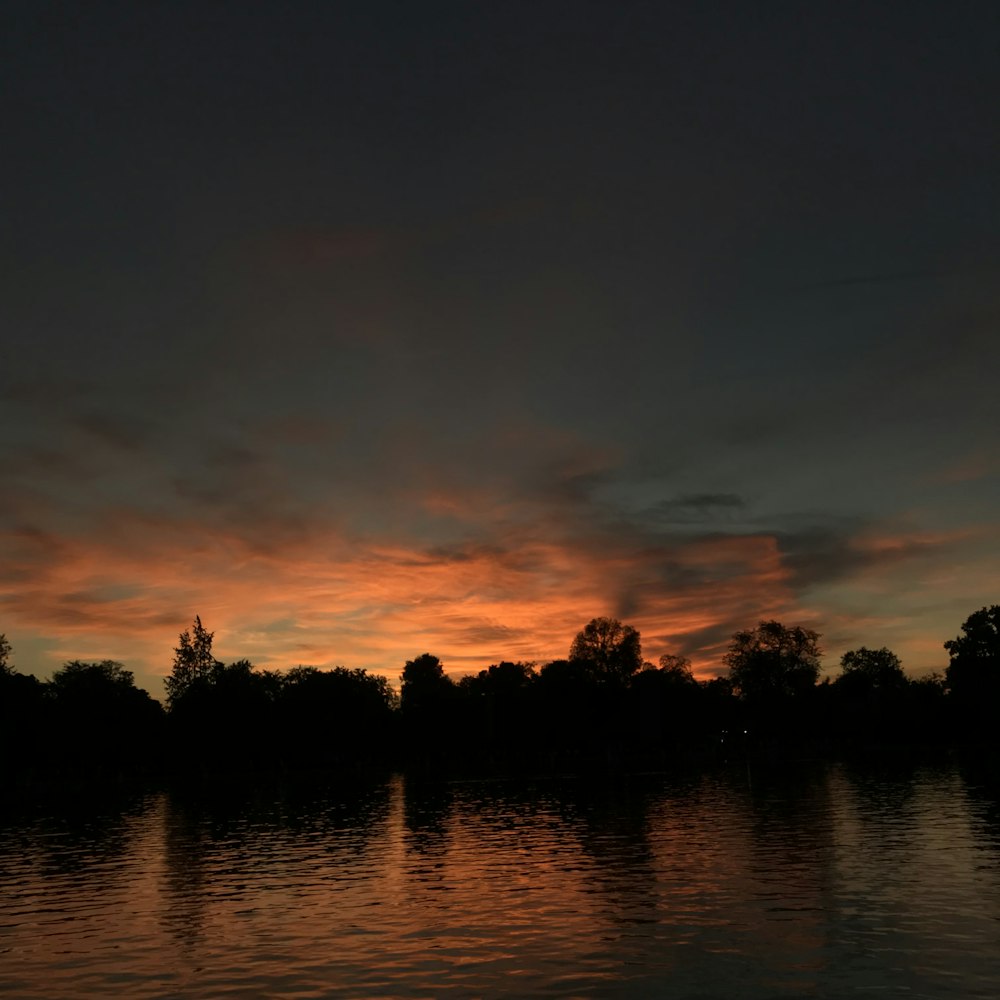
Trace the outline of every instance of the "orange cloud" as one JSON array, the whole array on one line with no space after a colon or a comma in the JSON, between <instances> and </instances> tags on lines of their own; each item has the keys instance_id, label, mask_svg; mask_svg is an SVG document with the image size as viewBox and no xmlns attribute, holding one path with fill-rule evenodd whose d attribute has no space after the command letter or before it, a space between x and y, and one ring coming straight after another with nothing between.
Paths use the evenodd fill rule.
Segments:
<instances>
[{"instance_id":1,"label":"orange cloud","mask_svg":"<svg viewBox=\"0 0 1000 1000\"><path fill-rule=\"evenodd\" d=\"M594 500L594 484L601 483L601 463L566 460L537 481L504 489L432 483L373 512L349 494L334 511L320 503L292 508L282 493L243 493L238 477L219 492L198 479L183 496L185 515L118 509L97 514L75 531L20 526L0 540L9 555L0 600L4 628L16 643L18 631L52 640L51 660L34 668L45 674L65 658L106 656L123 660L154 690L169 668L178 633L197 613L216 634L216 655L280 667L303 663L365 667L396 680L405 660L427 650L440 656L451 673L473 671L504 658L542 662L565 655L575 633L591 616L612 614L640 628L648 660L668 651L686 653L703 677L717 673L731 632L769 617L810 625L856 646L849 622L864 622L864 594L915 564L940 573L939 553L964 543L969 533L859 533L849 538L805 533L795 539L765 530L717 532L700 525L675 527L629 519ZM328 429L312 424L277 428L277 433L309 438ZM876 635L893 631L889 600ZM886 641L863 636L868 646Z\"/></svg>"},{"instance_id":2,"label":"orange cloud","mask_svg":"<svg viewBox=\"0 0 1000 1000\"><path fill-rule=\"evenodd\" d=\"M4 540L28 585L9 589L2 597L6 619L58 641L58 655L110 655L108 649L151 675L166 673L177 633L197 612L216 633L216 652L228 659L246 655L258 662L284 666L300 662L361 666L396 677L405 659L426 650L437 653L454 672L475 670L505 657L541 661L565 655L575 632L593 615L619 613L626 600L629 619L645 630L650 657L723 623L733 611L757 613L787 606L783 571L774 539L764 537L697 540L661 549L644 547L640 540L569 530L541 520L520 524L502 506L494 511L498 524L484 523L482 539L435 545L391 538L350 537L337 527L316 525L286 536L281 545L261 544L275 529L266 519L236 527L121 511L105 517L100 533L88 538L23 529ZM479 499L429 495L424 506L464 521L481 513Z\"/></svg>"}]
</instances>

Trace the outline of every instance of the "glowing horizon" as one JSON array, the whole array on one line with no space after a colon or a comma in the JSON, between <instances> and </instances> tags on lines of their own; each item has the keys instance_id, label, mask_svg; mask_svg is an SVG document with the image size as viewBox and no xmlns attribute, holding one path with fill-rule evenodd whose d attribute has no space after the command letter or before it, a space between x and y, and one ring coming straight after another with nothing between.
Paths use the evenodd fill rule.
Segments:
<instances>
[{"instance_id":1,"label":"glowing horizon","mask_svg":"<svg viewBox=\"0 0 1000 1000\"><path fill-rule=\"evenodd\" d=\"M236 530L122 510L102 519L103 532L84 539L23 529L6 537L16 578L33 580L31 588L3 592L6 630L18 668L46 675L67 659L120 659L157 698L179 634L197 614L215 635L215 654L227 662L242 658L277 669L298 665L362 667L396 681L405 661L423 652L435 653L455 677L506 659L540 664L565 656L574 635L592 616L612 615L640 629L645 659L655 662L664 652L685 654L703 679L723 672L721 658L732 632L771 617L819 630L829 672L847 647L891 645L912 674L945 666L942 644L956 632L962 617L933 634L897 613L890 599L864 617L848 613L836 603L885 592L917 566L979 541L976 532L906 534L865 533L844 543L862 564L846 585L834 583L829 598L809 604L797 588L795 567L774 533L662 532L641 533L616 526L572 525L554 508L543 523L538 505L529 505L531 518L510 503L489 518L477 503L434 493L422 506L448 510L470 539L430 545L394 538L351 537L336 527L315 525L298 540L265 547L247 524Z\"/></svg>"}]
</instances>

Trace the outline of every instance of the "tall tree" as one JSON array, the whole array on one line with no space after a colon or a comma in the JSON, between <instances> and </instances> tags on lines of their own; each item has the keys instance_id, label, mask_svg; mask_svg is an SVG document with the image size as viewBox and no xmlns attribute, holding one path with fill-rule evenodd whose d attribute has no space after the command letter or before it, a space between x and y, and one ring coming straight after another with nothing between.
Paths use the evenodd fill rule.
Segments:
<instances>
[{"instance_id":1,"label":"tall tree","mask_svg":"<svg viewBox=\"0 0 1000 1000\"><path fill-rule=\"evenodd\" d=\"M33 767L51 750L51 741L46 738L48 700L45 696L46 687L35 676L20 674L10 662L11 646L5 635L0 634L0 787L8 776L13 778L20 766Z\"/></svg>"},{"instance_id":2,"label":"tall tree","mask_svg":"<svg viewBox=\"0 0 1000 1000\"><path fill-rule=\"evenodd\" d=\"M946 670L946 680L952 695L960 701L971 704L977 701L981 705L988 703L995 709L1000 693L1000 605L993 605L979 610L970 615L962 625L962 635L943 643L950 656L950 663Z\"/></svg>"},{"instance_id":3,"label":"tall tree","mask_svg":"<svg viewBox=\"0 0 1000 1000\"><path fill-rule=\"evenodd\" d=\"M638 631L631 626L622 624L617 618L599 617L591 620L576 636L569 651L569 659L587 666L594 676L601 680L624 683L642 667L641 639Z\"/></svg>"},{"instance_id":4,"label":"tall tree","mask_svg":"<svg viewBox=\"0 0 1000 1000\"><path fill-rule=\"evenodd\" d=\"M404 715L413 715L439 703L442 697L446 697L453 686L451 680L447 676L438 657L428 653L424 653L407 662L401 675L401 709Z\"/></svg>"},{"instance_id":5,"label":"tall tree","mask_svg":"<svg viewBox=\"0 0 1000 1000\"><path fill-rule=\"evenodd\" d=\"M165 681L168 704L171 709L194 687L210 682L222 665L212 654L213 633L204 628L200 616L196 616L192 628L180 633L171 673Z\"/></svg>"},{"instance_id":6,"label":"tall tree","mask_svg":"<svg viewBox=\"0 0 1000 1000\"><path fill-rule=\"evenodd\" d=\"M729 668L729 678L737 694L744 700L764 700L799 694L813 688L819 675L819 658L821 654L818 633L800 626L787 627L775 620L760 621L757 628L735 632L724 660Z\"/></svg>"},{"instance_id":7,"label":"tall tree","mask_svg":"<svg viewBox=\"0 0 1000 1000\"><path fill-rule=\"evenodd\" d=\"M438 657L425 653L406 663L401 676L400 708L403 733L408 752L425 761L447 752L452 745L456 720L453 713L457 688L446 674Z\"/></svg>"}]
</instances>

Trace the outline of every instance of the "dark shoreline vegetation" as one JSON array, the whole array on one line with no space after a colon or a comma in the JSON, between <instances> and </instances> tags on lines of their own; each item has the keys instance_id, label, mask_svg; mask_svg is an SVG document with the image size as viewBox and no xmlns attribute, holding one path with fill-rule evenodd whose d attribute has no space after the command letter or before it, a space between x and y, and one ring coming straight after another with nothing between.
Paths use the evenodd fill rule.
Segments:
<instances>
[{"instance_id":1,"label":"dark shoreline vegetation","mask_svg":"<svg viewBox=\"0 0 1000 1000\"><path fill-rule=\"evenodd\" d=\"M1000 747L995 720L1000 698L1000 604L970 614L958 637L943 644L951 658L945 673L911 680L891 650L859 648L843 655L839 677L819 681L819 634L769 620L734 635L725 658L728 675L698 682L684 657L665 653L657 666L643 660L639 632L613 618L595 618L578 633L566 658L540 666L504 661L454 682L436 656L426 653L404 664L399 694L386 679L361 669L297 667L284 671L258 668L245 659L225 665L212 655L212 635L199 620L179 636L164 706L134 684L133 674L117 661L68 662L47 682L18 672L11 663L11 645L0 635L0 783L13 788L49 781L211 778L217 776L300 776L389 770L456 776L659 769L694 763L758 757L792 757L976 749L995 753Z\"/></svg>"}]
</instances>

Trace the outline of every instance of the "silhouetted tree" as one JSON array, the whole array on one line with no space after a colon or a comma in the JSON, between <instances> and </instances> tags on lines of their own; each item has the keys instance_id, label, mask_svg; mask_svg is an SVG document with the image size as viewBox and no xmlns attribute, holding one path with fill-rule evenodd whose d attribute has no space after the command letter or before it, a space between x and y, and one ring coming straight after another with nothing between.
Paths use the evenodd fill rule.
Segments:
<instances>
[{"instance_id":1,"label":"silhouetted tree","mask_svg":"<svg viewBox=\"0 0 1000 1000\"><path fill-rule=\"evenodd\" d=\"M165 680L170 717L173 764L183 769L203 772L256 769L274 758L275 703L281 682L271 672L260 671L248 660L239 660L227 665L215 658L212 651L214 634L205 628L200 618L196 615L192 628L180 634L171 674Z\"/></svg>"},{"instance_id":2,"label":"silhouetted tree","mask_svg":"<svg viewBox=\"0 0 1000 1000\"><path fill-rule=\"evenodd\" d=\"M116 661L85 662L74 659L54 673L48 687L48 693L53 705L53 729L51 737L60 747L59 756L61 765L71 767L98 767L106 771L132 770L137 763L150 762L159 749L163 713L161 707L146 691L135 686L133 673Z\"/></svg>"},{"instance_id":3,"label":"silhouetted tree","mask_svg":"<svg viewBox=\"0 0 1000 1000\"><path fill-rule=\"evenodd\" d=\"M946 642L944 646L950 655L950 662L946 672L946 680L952 693L964 698L995 697L1000 687L1000 604L982 608L970 615L961 627L964 634Z\"/></svg>"},{"instance_id":4,"label":"silhouetted tree","mask_svg":"<svg viewBox=\"0 0 1000 1000\"><path fill-rule=\"evenodd\" d=\"M404 714L418 712L428 704L437 702L443 694L451 688L452 683L445 673L439 658L428 653L424 653L405 664L401 677L401 708Z\"/></svg>"},{"instance_id":5,"label":"silhouetted tree","mask_svg":"<svg viewBox=\"0 0 1000 1000\"><path fill-rule=\"evenodd\" d=\"M250 660L242 659L229 664L215 661L207 675L197 679L184 695L178 709L179 721L188 723L194 732L195 745L200 745L203 761L208 767L244 770L273 766L277 760L276 705L281 691L281 679L278 672L258 669Z\"/></svg>"},{"instance_id":6,"label":"silhouetted tree","mask_svg":"<svg viewBox=\"0 0 1000 1000\"><path fill-rule=\"evenodd\" d=\"M669 752L672 758L692 747L697 738L698 720L702 699L702 692L691 671L690 660L674 654L662 654L659 668L649 664L631 678L630 686L632 727L635 736L647 747L655 746Z\"/></svg>"},{"instance_id":7,"label":"silhouetted tree","mask_svg":"<svg viewBox=\"0 0 1000 1000\"><path fill-rule=\"evenodd\" d=\"M580 660L558 659L543 665L539 673L537 688L542 742L553 757L565 759L568 764L578 754L592 752L604 735L607 704L602 685L598 682L590 665Z\"/></svg>"},{"instance_id":8,"label":"silhouetted tree","mask_svg":"<svg viewBox=\"0 0 1000 1000\"><path fill-rule=\"evenodd\" d=\"M823 726L828 734L853 742L861 741L867 745L906 742L911 738L909 715L909 682L903 671L899 658L889 648L871 649L863 647L846 652L841 659L841 674L831 686L826 682L820 695L823 711Z\"/></svg>"},{"instance_id":9,"label":"silhouetted tree","mask_svg":"<svg viewBox=\"0 0 1000 1000\"><path fill-rule=\"evenodd\" d=\"M908 686L908 702L907 709L909 724L913 740L918 743L939 743L952 738L954 734L951 717L948 712L947 689L945 678L940 672L935 671L911 681Z\"/></svg>"},{"instance_id":10,"label":"silhouetted tree","mask_svg":"<svg viewBox=\"0 0 1000 1000\"><path fill-rule=\"evenodd\" d=\"M175 700L169 716L175 739L174 752L178 760L203 771L244 771L277 766L280 749L278 742L278 704L282 685L281 675L275 671L257 668L250 660L242 659L229 664L213 660L211 667L195 678L185 691Z\"/></svg>"},{"instance_id":11,"label":"silhouetted tree","mask_svg":"<svg viewBox=\"0 0 1000 1000\"><path fill-rule=\"evenodd\" d=\"M811 739L815 736L816 682L819 672L818 634L801 626L787 627L774 620L760 621L756 628L735 633L724 660L729 668L729 679L738 698L738 710L728 726L727 744L734 752L741 746L754 750L775 749L778 744L791 740Z\"/></svg>"},{"instance_id":12,"label":"silhouetted tree","mask_svg":"<svg viewBox=\"0 0 1000 1000\"><path fill-rule=\"evenodd\" d=\"M401 677L400 707L405 736L410 750L433 754L439 753L446 748L453 734L457 721L452 715L455 697L455 685L446 674L438 657L425 653L405 664Z\"/></svg>"},{"instance_id":13,"label":"silhouetted tree","mask_svg":"<svg viewBox=\"0 0 1000 1000\"><path fill-rule=\"evenodd\" d=\"M874 650L861 646L858 650L851 650L843 654L840 665L842 673L837 683L849 689L867 692L878 690L885 691L898 690L906 686L907 681L898 656L886 647Z\"/></svg>"},{"instance_id":14,"label":"silhouetted tree","mask_svg":"<svg viewBox=\"0 0 1000 1000\"><path fill-rule=\"evenodd\" d=\"M565 665L557 660L543 669L542 684L549 713L560 712L558 728L561 732L561 741L581 751L590 761L604 765L620 760L628 745L635 741L634 707L631 703L629 683L643 667L640 633L635 629L610 616L591 619L574 638Z\"/></svg>"},{"instance_id":15,"label":"silhouetted tree","mask_svg":"<svg viewBox=\"0 0 1000 1000\"><path fill-rule=\"evenodd\" d=\"M282 720L281 750L285 759L297 766L325 766L359 762L370 763L389 760L393 749L396 696L386 677L369 674L364 670L339 667L327 670L299 665L283 674L280 703Z\"/></svg>"},{"instance_id":16,"label":"silhouetted tree","mask_svg":"<svg viewBox=\"0 0 1000 1000\"><path fill-rule=\"evenodd\" d=\"M532 663L505 661L499 663L491 665L484 671L480 672L480 677L485 681L488 690L498 693L512 693L522 691L531 686L537 676Z\"/></svg>"},{"instance_id":17,"label":"silhouetted tree","mask_svg":"<svg viewBox=\"0 0 1000 1000\"><path fill-rule=\"evenodd\" d=\"M169 708L174 709L182 698L195 687L211 682L213 675L222 665L212 654L213 633L203 627L200 616L196 616L191 630L186 630L180 634L171 673L165 680L165 685Z\"/></svg>"},{"instance_id":18,"label":"silhouetted tree","mask_svg":"<svg viewBox=\"0 0 1000 1000\"><path fill-rule=\"evenodd\" d=\"M697 682L702 693L704 701L712 707L712 714L727 725L731 720L732 710L736 703L736 695L732 681L728 676L720 676Z\"/></svg>"},{"instance_id":19,"label":"silhouetted tree","mask_svg":"<svg viewBox=\"0 0 1000 1000\"><path fill-rule=\"evenodd\" d=\"M740 631L734 634L724 661L729 668L729 677L737 694L745 700L765 699L797 695L812 689L818 679L820 650L818 633L800 626L789 628L774 620L761 621L755 629Z\"/></svg>"},{"instance_id":20,"label":"silhouetted tree","mask_svg":"<svg viewBox=\"0 0 1000 1000\"><path fill-rule=\"evenodd\" d=\"M45 723L46 719L45 687L36 677L19 673L11 661L12 648L5 635L0 635L0 782L26 777L41 764L49 748Z\"/></svg>"},{"instance_id":21,"label":"silhouetted tree","mask_svg":"<svg viewBox=\"0 0 1000 1000\"><path fill-rule=\"evenodd\" d=\"M683 655L664 653L659 657L659 672L672 682L681 685L692 685L697 683L692 673L691 661Z\"/></svg>"},{"instance_id":22,"label":"silhouetted tree","mask_svg":"<svg viewBox=\"0 0 1000 1000\"><path fill-rule=\"evenodd\" d=\"M51 685L57 696L87 699L126 695L135 689L133 672L128 670L119 662L108 659L97 662L84 662L76 660L68 662L53 674Z\"/></svg>"},{"instance_id":23,"label":"silhouetted tree","mask_svg":"<svg viewBox=\"0 0 1000 1000\"><path fill-rule=\"evenodd\" d=\"M476 674L463 677L457 685L472 698L494 697L503 699L516 697L529 689L538 678L533 664L505 661L498 664L494 664Z\"/></svg>"},{"instance_id":24,"label":"silhouetted tree","mask_svg":"<svg viewBox=\"0 0 1000 1000\"><path fill-rule=\"evenodd\" d=\"M951 656L945 675L950 694L960 715L975 726L977 732L982 733L996 724L997 710L1000 705L1000 604L978 610L970 615L961 627L963 634L943 644Z\"/></svg>"},{"instance_id":25,"label":"silhouetted tree","mask_svg":"<svg viewBox=\"0 0 1000 1000\"><path fill-rule=\"evenodd\" d=\"M615 618L599 617L591 620L576 636L569 651L569 660L585 665L598 680L623 684L643 666L640 633L633 626L624 625Z\"/></svg>"},{"instance_id":26,"label":"silhouetted tree","mask_svg":"<svg viewBox=\"0 0 1000 1000\"><path fill-rule=\"evenodd\" d=\"M534 691L538 679L533 664L503 661L473 675L463 677L458 685L459 701L456 709L461 713L463 746L478 747L492 759L497 760L498 755L508 762L527 755L536 739L537 712Z\"/></svg>"}]
</instances>

